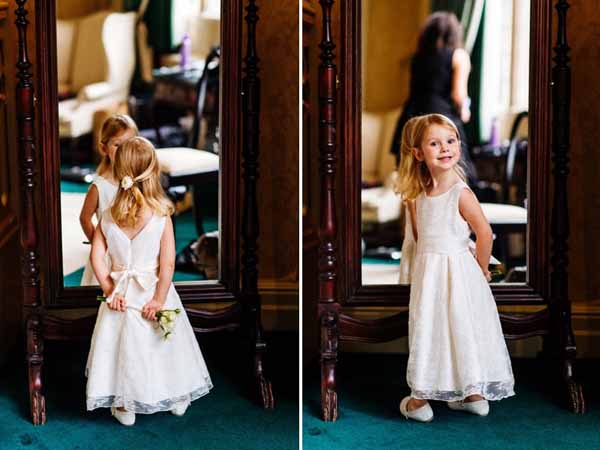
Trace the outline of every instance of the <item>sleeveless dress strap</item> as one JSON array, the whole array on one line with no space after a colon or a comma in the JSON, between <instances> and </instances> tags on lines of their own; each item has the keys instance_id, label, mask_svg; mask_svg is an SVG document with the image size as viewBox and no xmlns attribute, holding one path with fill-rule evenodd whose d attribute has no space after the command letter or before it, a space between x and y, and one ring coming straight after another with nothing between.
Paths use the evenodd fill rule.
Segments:
<instances>
[{"instance_id":1,"label":"sleeveless dress strap","mask_svg":"<svg viewBox=\"0 0 600 450\"><path fill-rule=\"evenodd\" d=\"M460 195L465 187L470 190L471 190L469 186L465 182L461 180L456 183L451 189L450 195L451 197L451 203L453 208L458 212L459 210L459 203Z\"/></svg>"},{"instance_id":2,"label":"sleeveless dress strap","mask_svg":"<svg viewBox=\"0 0 600 450\"><path fill-rule=\"evenodd\" d=\"M100 175L96 175L93 180L92 185L95 185L98 189L102 188L100 187L103 183L107 183L108 182L104 177Z\"/></svg>"},{"instance_id":3,"label":"sleeveless dress strap","mask_svg":"<svg viewBox=\"0 0 600 450\"><path fill-rule=\"evenodd\" d=\"M158 216L159 228L159 236L161 236L162 237L168 216Z\"/></svg>"},{"instance_id":4,"label":"sleeveless dress strap","mask_svg":"<svg viewBox=\"0 0 600 450\"><path fill-rule=\"evenodd\" d=\"M112 218L110 210L110 208L107 209L101 213L100 218L99 225L106 239L109 224L112 222Z\"/></svg>"}]
</instances>

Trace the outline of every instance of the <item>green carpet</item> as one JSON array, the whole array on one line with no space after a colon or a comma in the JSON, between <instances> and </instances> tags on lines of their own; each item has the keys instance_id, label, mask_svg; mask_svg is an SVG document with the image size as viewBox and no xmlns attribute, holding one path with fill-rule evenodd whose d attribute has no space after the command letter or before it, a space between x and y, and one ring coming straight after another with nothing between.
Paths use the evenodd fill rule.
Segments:
<instances>
[{"instance_id":1,"label":"green carpet","mask_svg":"<svg viewBox=\"0 0 600 450\"><path fill-rule=\"evenodd\" d=\"M431 402L435 416L433 422L426 424L405 420L397 410L399 402L409 391L405 382L406 357L399 355L371 355L341 354L337 380L340 410L340 417L336 423L324 423L319 416L319 393L318 368L314 367L304 377L303 447L307 450L368 449L437 449L456 450L475 449L500 450L533 449L545 450L556 449L600 449L600 389L594 387L600 377L600 364L596 361L586 361L578 367L586 377L583 381L589 413L582 416L575 415L561 408L551 394L552 389L548 384L550 370L537 360L517 360L513 362L516 381L516 396L497 402L491 402L490 416L480 417L449 410L444 403Z\"/></svg>"},{"instance_id":2,"label":"green carpet","mask_svg":"<svg viewBox=\"0 0 600 450\"><path fill-rule=\"evenodd\" d=\"M252 362L250 353L240 351L240 340L228 335L200 336L199 340L215 387L208 395L193 402L184 417L176 417L168 413L137 416L134 427L125 427L114 421L107 408L89 412L85 412L85 379L83 372L89 344L48 343L45 387L48 421L46 425L34 427L28 419L28 398L23 357L17 360L10 371L0 371L0 450L101 450L142 449L179 450L201 449L212 450L251 450L255 449L290 450L298 448L298 347L297 334L272 335L269 360L278 363L270 372L276 397L276 410L265 411L254 403L245 388L247 378L240 378L250 372Z\"/></svg>"}]
</instances>

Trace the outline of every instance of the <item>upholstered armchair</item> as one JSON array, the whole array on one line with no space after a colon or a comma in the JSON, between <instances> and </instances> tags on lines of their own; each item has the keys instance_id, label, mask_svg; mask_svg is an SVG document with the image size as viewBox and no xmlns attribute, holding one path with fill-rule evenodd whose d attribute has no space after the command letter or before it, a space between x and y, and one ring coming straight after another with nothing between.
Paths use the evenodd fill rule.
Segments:
<instances>
[{"instance_id":1,"label":"upholstered armchair","mask_svg":"<svg viewBox=\"0 0 600 450\"><path fill-rule=\"evenodd\" d=\"M59 87L59 96L66 99L59 102L59 133L61 138L77 138L93 131L94 116L98 111L117 108L120 103L127 102L130 84L135 68L135 34L136 12L118 13L107 11L101 11L84 17L73 20L57 20L57 60Z\"/></svg>"}]
</instances>

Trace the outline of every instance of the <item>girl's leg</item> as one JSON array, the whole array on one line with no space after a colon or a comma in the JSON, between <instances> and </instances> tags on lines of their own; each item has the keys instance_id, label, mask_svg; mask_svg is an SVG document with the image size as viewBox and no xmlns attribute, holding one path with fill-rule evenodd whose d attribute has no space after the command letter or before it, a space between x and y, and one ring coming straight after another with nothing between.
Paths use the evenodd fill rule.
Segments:
<instances>
[{"instance_id":1,"label":"girl's leg","mask_svg":"<svg viewBox=\"0 0 600 450\"><path fill-rule=\"evenodd\" d=\"M467 397L464 400L464 402L472 402L477 401L484 400L484 397L480 395L475 394Z\"/></svg>"},{"instance_id":2,"label":"girl's leg","mask_svg":"<svg viewBox=\"0 0 600 450\"><path fill-rule=\"evenodd\" d=\"M407 405L407 409L408 411L412 411L421 407L428 403L428 401L427 400L417 399L411 397Z\"/></svg>"}]
</instances>

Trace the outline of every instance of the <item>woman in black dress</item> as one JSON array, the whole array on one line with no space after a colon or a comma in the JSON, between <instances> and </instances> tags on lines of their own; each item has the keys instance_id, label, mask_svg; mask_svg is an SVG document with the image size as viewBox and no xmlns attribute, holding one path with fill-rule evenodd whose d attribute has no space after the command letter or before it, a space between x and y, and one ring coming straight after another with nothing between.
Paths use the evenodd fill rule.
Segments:
<instances>
[{"instance_id":1,"label":"woman in black dress","mask_svg":"<svg viewBox=\"0 0 600 450\"><path fill-rule=\"evenodd\" d=\"M469 156L464 124L470 120L469 100L467 90L468 79L471 66L469 55L462 47L462 28L455 15L448 12L436 12L429 16L420 34L417 50L411 61L411 76L409 97L396 126L391 151L396 157L397 165L400 159L400 145L402 130L406 122L412 117L432 113L443 114L453 121L459 130L462 148L463 165L470 185L473 186L477 180L475 168Z\"/></svg>"}]
</instances>

